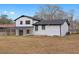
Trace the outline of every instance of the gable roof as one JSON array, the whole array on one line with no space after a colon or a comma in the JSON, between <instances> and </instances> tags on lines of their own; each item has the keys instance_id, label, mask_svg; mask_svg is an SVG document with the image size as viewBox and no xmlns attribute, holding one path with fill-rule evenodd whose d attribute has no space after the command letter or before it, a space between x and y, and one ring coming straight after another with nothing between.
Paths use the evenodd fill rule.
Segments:
<instances>
[{"instance_id":1,"label":"gable roof","mask_svg":"<svg viewBox=\"0 0 79 59\"><path fill-rule=\"evenodd\" d=\"M58 19L56 20L42 20L33 24L34 25L61 25L66 21L68 25L70 25L67 19Z\"/></svg>"},{"instance_id":2,"label":"gable roof","mask_svg":"<svg viewBox=\"0 0 79 59\"><path fill-rule=\"evenodd\" d=\"M15 19L14 21L18 20L19 18L24 17L30 18L37 21L41 21L38 19L36 19L32 17L24 15L21 15L21 16Z\"/></svg>"}]
</instances>

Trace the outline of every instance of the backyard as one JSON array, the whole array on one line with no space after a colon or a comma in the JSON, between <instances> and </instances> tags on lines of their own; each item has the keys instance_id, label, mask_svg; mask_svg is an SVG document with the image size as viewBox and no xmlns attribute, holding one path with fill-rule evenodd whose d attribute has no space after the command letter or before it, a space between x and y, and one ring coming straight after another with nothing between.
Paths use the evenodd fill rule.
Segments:
<instances>
[{"instance_id":1,"label":"backyard","mask_svg":"<svg viewBox=\"0 0 79 59\"><path fill-rule=\"evenodd\" d=\"M53 36L55 37L43 36L0 36L0 53L6 53L4 54L8 53L11 54L11 53L13 54L18 53L16 54L20 53L24 53L22 54L26 53L24 54L30 53L28 54L32 53L36 54L34 53L48 53L46 54L50 53L48 54L53 53L79 53L79 34L74 34L72 35L71 35L63 37L59 37Z\"/></svg>"}]
</instances>

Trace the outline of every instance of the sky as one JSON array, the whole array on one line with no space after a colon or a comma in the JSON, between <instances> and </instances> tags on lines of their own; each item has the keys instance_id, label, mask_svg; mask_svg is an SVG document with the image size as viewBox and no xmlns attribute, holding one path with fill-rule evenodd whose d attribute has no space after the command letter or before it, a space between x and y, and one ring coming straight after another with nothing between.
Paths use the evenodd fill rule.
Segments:
<instances>
[{"instance_id":1,"label":"sky","mask_svg":"<svg viewBox=\"0 0 79 59\"><path fill-rule=\"evenodd\" d=\"M22 15L33 16L34 16L37 11L38 11L40 7L44 5L45 4L0 4L0 16L2 14L6 14L10 17L8 18L12 18L13 20ZM62 9L63 10L67 12L69 12L69 10L74 9L75 10L74 13L74 18L79 18L79 4L58 4L58 7L59 5Z\"/></svg>"}]
</instances>

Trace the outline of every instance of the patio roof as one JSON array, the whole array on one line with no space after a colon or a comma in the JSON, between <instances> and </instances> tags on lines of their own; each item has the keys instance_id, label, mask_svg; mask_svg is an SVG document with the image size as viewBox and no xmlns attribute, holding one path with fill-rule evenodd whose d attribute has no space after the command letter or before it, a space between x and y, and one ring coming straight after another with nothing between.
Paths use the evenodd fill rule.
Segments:
<instances>
[{"instance_id":1,"label":"patio roof","mask_svg":"<svg viewBox=\"0 0 79 59\"><path fill-rule=\"evenodd\" d=\"M5 28L12 27L16 27L16 25L14 24L0 24L0 27Z\"/></svg>"}]
</instances>

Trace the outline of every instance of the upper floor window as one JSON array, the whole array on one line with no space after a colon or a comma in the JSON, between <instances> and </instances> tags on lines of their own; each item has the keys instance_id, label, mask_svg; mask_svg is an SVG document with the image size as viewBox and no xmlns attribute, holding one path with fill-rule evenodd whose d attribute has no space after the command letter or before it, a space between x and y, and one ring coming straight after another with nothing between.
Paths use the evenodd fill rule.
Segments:
<instances>
[{"instance_id":1,"label":"upper floor window","mask_svg":"<svg viewBox=\"0 0 79 59\"><path fill-rule=\"evenodd\" d=\"M20 24L23 24L23 21L20 21Z\"/></svg>"},{"instance_id":2,"label":"upper floor window","mask_svg":"<svg viewBox=\"0 0 79 59\"><path fill-rule=\"evenodd\" d=\"M45 25L42 25L42 30L45 30Z\"/></svg>"},{"instance_id":3,"label":"upper floor window","mask_svg":"<svg viewBox=\"0 0 79 59\"><path fill-rule=\"evenodd\" d=\"M30 24L30 20L28 20L24 23L29 24Z\"/></svg>"}]
</instances>

